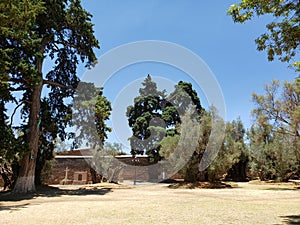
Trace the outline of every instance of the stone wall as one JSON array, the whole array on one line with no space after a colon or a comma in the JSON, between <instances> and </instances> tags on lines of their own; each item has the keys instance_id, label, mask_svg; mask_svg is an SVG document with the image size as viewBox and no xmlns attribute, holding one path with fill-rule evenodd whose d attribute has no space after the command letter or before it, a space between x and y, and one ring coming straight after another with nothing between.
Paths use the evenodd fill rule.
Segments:
<instances>
[{"instance_id":1,"label":"stone wall","mask_svg":"<svg viewBox=\"0 0 300 225\"><path fill-rule=\"evenodd\" d=\"M90 170L90 165L89 161L92 160L92 156L68 155L57 155L55 158L55 162L50 174L47 184L79 184L79 182L73 178L77 177L76 172L87 172L87 181L84 183L92 183L92 176ZM135 180L142 182L156 181L158 178L158 172L154 169L149 169L150 162L148 156L139 156L135 159L129 155L122 156L115 156L121 163L119 164L120 172L118 177L116 181L121 182L125 180ZM66 169L68 169L68 174L67 180L65 179L66 173Z\"/></svg>"},{"instance_id":2,"label":"stone wall","mask_svg":"<svg viewBox=\"0 0 300 225\"><path fill-rule=\"evenodd\" d=\"M122 164L123 168L121 174L121 180L135 180L145 182L153 181L157 181L158 177L158 173L155 168L151 167L152 168L148 167L153 164L149 161L149 157L147 156L138 156L135 159L131 156L125 155L121 155L123 156L116 156L116 157Z\"/></svg>"},{"instance_id":3,"label":"stone wall","mask_svg":"<svg viewBox=\"0 0 300 225\"><path fill-rule=\"evenodd\" d=\"M87 180L86 182L82 182L82 184L87 183L91 183L92 181L91 173L90 171L90 167L87 161L88 160L83 157L73 158L68 158L66 157L64 158L56 156L54 165L51 171L50 176L47 183L50 184L79 184L75 178L74 175L75 172L87 172ZM66 172L66 168L68 171L67 176L67 180L65 180Z\"/></svg>"},{"instance_id":4,"label":"stone wall","mask_svg":"<svg viewBox=\"0 0 300 225\"><path fill-rule=\"evenodd\" d=\"M85 184L92 183L92 175L90 169L91 167L89 161L92 160L92 156L90 154L85 155L81 155L76 151L70 151L66 154L55 155L55 160L51 170L48 179L43 183L48 184ZM130 180L132 181L136 179L137 181L142 182L157 181L159 174L158 170L154 167L153 169L148 166L153 164L149 160L148 156L139 156L134 160L133 156L127 155L123 155L115 157L120 161L121 171L118 178L117 182L122 182L125 180ZM75 178L78 177L85 177L85 172L87 176L86 181L82 181ZM4 185L0 175L0 187ZM66 173L66 169L68 170L67 175L67 179L65 179ZM78 175L78 173L84 176Z\"/></svg>"}]
</instances>

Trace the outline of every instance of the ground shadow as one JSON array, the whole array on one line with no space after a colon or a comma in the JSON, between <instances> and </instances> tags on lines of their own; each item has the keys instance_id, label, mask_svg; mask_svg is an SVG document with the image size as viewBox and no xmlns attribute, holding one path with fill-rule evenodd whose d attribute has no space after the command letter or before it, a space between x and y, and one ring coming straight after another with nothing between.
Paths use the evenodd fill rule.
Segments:
<instances>
[{"instance_id":1,"label":"ground shadow","mask_svg":"<svg viewBox=\"0 0 300 225\"><path fill-rule=\"evenodd\" d=\"M207 189L216 189L229 188L233 188L235 187L231 185L223 182L193 182L193 183L181 181L172 180L168 180L165 182L161 182L164 183L169 184L168 187L168 188L175 189L181 189L179 188L186 189L196 189L200 188Z\"/></svg>"},{"instance_id":2,"label":"ground shadow","mask_svg":"<svg viewBox=\"0 0 300 225\"><path fill-rule=\"evenodd\" d=\"M295 215L281 216L282 219L283 217L283 222L289 225L297 225L295 224L299 225L300 223L300 213L299 215Z\"/></svg>"},{"instance_id":3,"label":"ground shadow","mask_svg":"<svg viewBox=\"0 0 300 225\"><path fill-rule=\"evenodd\" d=\"M35 193L23 194L15 194L11 192L0 192L0 201L15 201L28 200L39 197L58 197L64 195L79 195L77 196L84 195L104 195L107 193L112 191L112 188L89 188L69 189L61 189L57 187L45 186L41 186L37 187L37 191ZM1 203L0 205L0 210L1 208Z\"/></svg>"},{"instance_id":4,"label":"ground shadow","mask_svg":"<svg viewBox=\"0 0 300 225\"><path fill-rule=\"evenodd\" d=\"M271 188L267 188L263 190L279 191L299 191L299 188L297 187L285 187L287 188L283 187L269 187Z\"/></svg>"},{"instance_id":5,"label":"ground shadow","mask_svg":"<svg viewBox=\"0 0 300 225\"><path fill-rule=\"evenodd\" d=\"M27 203L15 205L1 205L1 202L0 205L0 211L4 210L17 211L23 208L25 208L29 205L31 204Z\"/></svg>"}]
</instances>

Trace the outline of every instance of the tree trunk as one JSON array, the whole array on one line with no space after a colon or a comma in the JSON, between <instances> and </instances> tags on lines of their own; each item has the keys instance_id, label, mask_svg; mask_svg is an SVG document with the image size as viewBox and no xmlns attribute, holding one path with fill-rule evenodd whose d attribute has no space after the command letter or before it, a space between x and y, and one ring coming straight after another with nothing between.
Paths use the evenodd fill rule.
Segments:
<instances>
[{"instance_id":1,"label":"tree trunk","mask_svg":"<svg viewBox=\"0 0 300 225\"><path fill-rule=\"evenodd\" d=\"M25 153L20 163L19 175L16 182L15 186L13 190L14 193L23 193L34 192L36 191L35 186L35 173L36 161L38 152L39 140L39 123L40 117L39 119L40 109L40 101L43 84L42 74L38 85L34 86L32 90L30 101L31 101L29 119L28 125L29 130L26 138L29 145L30 151ZM36 65L41 75L42 64L42 60Z\"/></svg>"},{"instance_id":2,"label":"tree trunk","mask_svg":"<svg viewBox=\"0 0 300 225\"><path fill-rule=\"evenodd\" d=\"M92 181L93 184L100 183L102 179L102 176L98 175L96 171L92 168L90 168L90 170Z\"/></svg>"},{"instance_id":3,"label":"tree trunk","mask_svg":"<svg viewBox=\"0 0 300 225\"><path fill-rule=\"evenodd\" d=\"M228 170L228 175L227 173L226 179L228 179L237 182L243 182L248 181L247 176L247 166L249 161L247 157L242 153L240 160L231 167L232 168Z\"/></svg>"},{"instance_id":4,"label":"tree trunk","mask_svg":"<svg viewBox=\"0 0 300 225\"><path fill-rule=\"evenodd\" d=\"M184 179L185 182L194 182L198 181L200 177L199 165L200 159L199 161L200 154L197 154L195 151L193 155L191 158L188 163L187 162L186 169Z\"/></svg>"}]
</instances>

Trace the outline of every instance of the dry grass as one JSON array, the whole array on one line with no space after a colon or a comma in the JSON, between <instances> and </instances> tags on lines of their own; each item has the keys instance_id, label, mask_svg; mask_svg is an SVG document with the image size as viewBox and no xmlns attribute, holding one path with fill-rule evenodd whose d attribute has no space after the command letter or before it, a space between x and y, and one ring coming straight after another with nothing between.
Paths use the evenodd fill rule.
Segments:
<instances>
[{"instance_id":1,"label":"dry grass","mask_svg":"<svg viewBox=\"0 0 300 225\"><path fill-rule=\"evenodd\" d=\"M230 183L235 188L215 189L202 189L186 187L171 189L166 185L159 184L155 185L139 185L135 187L129 187L117 185L92 185L83 187L65 186L60 189L51 189L29 199L23 198L23 200L12 199L11 201L0 201L0 220L1 224L125 224L194 224L289 224L296 224L300 219L300 191L294 185L250 183ZM4 199L5 195L1 194L0 199Z\"/></svg>"}]
</instances>

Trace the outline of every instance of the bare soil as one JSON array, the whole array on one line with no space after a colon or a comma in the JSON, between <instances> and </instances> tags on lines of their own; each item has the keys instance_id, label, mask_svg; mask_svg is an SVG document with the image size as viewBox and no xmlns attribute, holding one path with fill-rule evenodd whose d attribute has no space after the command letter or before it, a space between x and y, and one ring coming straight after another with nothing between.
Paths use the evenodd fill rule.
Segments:
<instances>
[{"instance_id":1,"label":"bare soil","mask_svg":"<svg viewBox=\"0 0 300 225\"><path fill-rule=\"evenodd\" d=\"M256 182L248 183L226 183L225 188L207 189L208 185L193 185L189 184L173 185L171 189L169 184L147 184L132 186L105 184L81 186L57 186L39 189L38 194L22 196L13 196L8 193L0 193L0 224L76 224L140 224L144 225L151 224L255 224L300 224L300 188L292 184L276 184Z\"/></svg>"}]
</instances>

